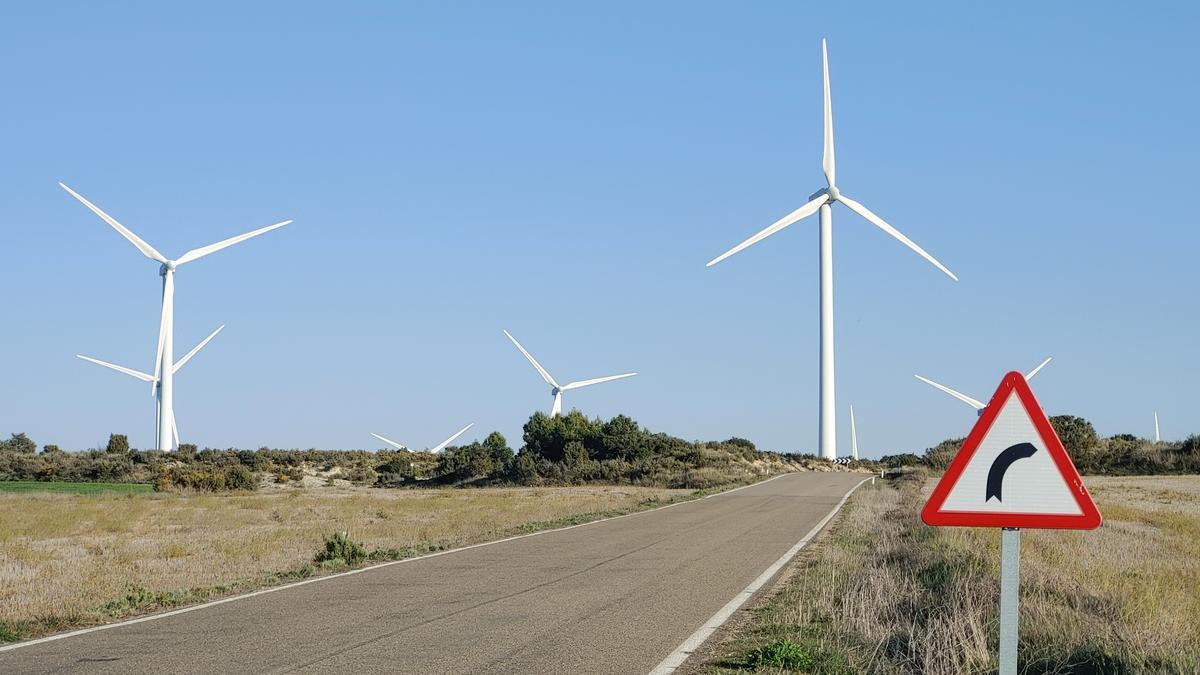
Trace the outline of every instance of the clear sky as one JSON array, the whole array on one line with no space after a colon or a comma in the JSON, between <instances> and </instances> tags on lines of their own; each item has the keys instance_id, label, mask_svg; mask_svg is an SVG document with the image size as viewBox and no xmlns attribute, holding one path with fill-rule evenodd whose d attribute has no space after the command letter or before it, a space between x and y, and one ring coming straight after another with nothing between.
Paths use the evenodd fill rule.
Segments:
<instances>
[{"instance_id":1,"label":"clear sky","mask_svg":"<svg viewBox=\"0 0 1200 675\"><path fill-rule=\"evenodd\" d=\"M0 14L4 98L0 113L0 306L7 321L0 340L0 429L73 448L98 445L113 431L128 433L136 448L153 445L153 404L148 385L73 358L78 352L151 371L161 296L156 266L56 185L63 180L169 256L289 217L296 223L179 269L176 294L176 354L182 354L220 323L229 327L176 376L176 412L183 439L206 446L375 448L372 431L422 448L473 421L479 436L498 428L516 448L528 413L551 405L549 390L500 332L506 327L562 382L637 369L639 377L567 394L565 405L606 417L623 411L649 427L695 440L745 436L770 449L814 452L817 439L817 231L814 217L711 269L703 263L804 202L822 184L819 38L829 38L840 186L915 240L961 276L957 284L842 206L833 210L840 451L849 452L847 404L854 403L864 456L920 449L970 429L972 410L912 378L918 372L986 400L1004 373L1056 357L1033 383L1047 412L1085 415L1104 433L1151 434L1155 408L1168 439L1200 431L1196 223L1198 12L1195 3L686 3L206 3L198 9L129 3L8 6Z\"/></svg>"}]
</instances>

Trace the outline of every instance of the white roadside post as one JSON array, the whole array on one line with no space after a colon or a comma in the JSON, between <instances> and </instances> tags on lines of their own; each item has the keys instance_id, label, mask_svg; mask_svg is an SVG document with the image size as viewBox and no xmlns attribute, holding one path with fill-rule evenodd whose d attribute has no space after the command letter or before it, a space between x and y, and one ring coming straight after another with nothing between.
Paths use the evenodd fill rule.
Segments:
<instances>
[{"instance_id":1,"label":"white roadside post","mask_svg":"<svg viewBox=\"0 0 1200 675\"><path fill-rule=\"evenodd\" d=\"M1028 385L1028 377L1016 371L1007 374L987 404L967 400L980 411L977 422L933 491L921 514L922 521L931 526L1001 527L1001 555L998 669L1000 675L1018 674L1020 528L1096 529L1103 520L1064 448ZM946 390L964 401L964 395Z\"/></svg>"}]
</instances>

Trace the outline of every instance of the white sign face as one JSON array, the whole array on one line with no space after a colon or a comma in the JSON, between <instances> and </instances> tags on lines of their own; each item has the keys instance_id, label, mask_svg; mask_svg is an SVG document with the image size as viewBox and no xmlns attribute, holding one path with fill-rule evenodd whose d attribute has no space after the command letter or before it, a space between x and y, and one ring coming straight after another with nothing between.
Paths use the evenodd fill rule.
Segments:
<instances>
[{"instance_id":1,"label":"white sign face","mask_svg":"<svg viewBox=\"0 0 1200 675\"><path fill-rule=\"evenodd\" d=\"M1082 511L1019 398L1011 392L987 433L972 456L941 506L942 512L1031 513L1062 515L1082 515Z\"/></svg>"}]
</instances>

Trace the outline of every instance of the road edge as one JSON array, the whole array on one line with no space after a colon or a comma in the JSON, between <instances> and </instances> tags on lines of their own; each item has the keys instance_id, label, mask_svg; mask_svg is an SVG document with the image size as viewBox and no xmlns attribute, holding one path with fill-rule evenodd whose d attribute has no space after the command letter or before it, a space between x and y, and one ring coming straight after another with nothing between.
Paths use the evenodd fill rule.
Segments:
<instances>
[{"instance_id":1,"label":"road edge","mask_svg":"<svg viewBox=\"0 0 1200 675\"><path fill-rule=\"evenodd\" d=\"M810 543L838 513L852 494L865 483L873 479L873 475L852 486L833 509L794 545L683 642L651 671L649 675L670 675L678 669L723 625L748 601L769 582L804 548Z\"/></svg>"},{"instance_id":2,"label":"road edge","mask_svg":"<svg viewBox=\"0 0 1200 675\"><path fill-rule=\"evenodd\" d=\"M459 547L399 560L388 561L346 571L302 580L278 586L274 586L175 609L111 623L88 627L0 646L0 653L120 627L153 621L246 599L312 584L364 573L396 565L408 563L531 537L538 536L641 515L721 496L766 483L779 478L801 472L789 472L772 476L763 480L714 493L695 499L688 499L653 508L561 527L543 530Z\"/></svg>"}]
</instances>

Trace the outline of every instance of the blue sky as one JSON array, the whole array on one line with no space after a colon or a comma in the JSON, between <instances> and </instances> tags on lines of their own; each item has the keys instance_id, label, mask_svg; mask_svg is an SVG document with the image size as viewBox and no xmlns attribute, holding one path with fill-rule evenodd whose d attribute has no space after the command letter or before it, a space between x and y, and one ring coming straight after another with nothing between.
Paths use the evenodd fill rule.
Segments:
<instances>
[{"instance_id":1,"label":"blue sky","mask_svg":"<svg viewBox=\"0 0 1200 675\"><path fill-rule=\"evenodd\" d=\"M918 372L985 399L1005 372L1055 357L1033 386L1048 412L1085 415L1104 433L1150 434L1156 408L1168 439L1194 432L1200 406L1196 258L1200 237L1189 205L1198 172L1196 6L1042 3L362 3L334 11L328 3L206 4L203 11L146 4L8 7L0 18L5 98L0 114L0 303L8 322L0 348L0 429L73 448L95 446L116 430L142 448L153 443L153 402L144 384L75 359L76 352L151 370L161 294L156 266L57 187L61 179L169 256L289 217L295 224L181 268L176 283L176 350L180 355L222 322L229 327L177 375L176 412L183 437L205 446L374 448L371 430L418 447L433 444L468 422L505 433L516 448L528 413L550 405L549 391L500 332L507 327L560 381L637 370L639 377L568 394L566 402L596 416L626 412L649 427L693 439L747 436L768 449L813 451L817 434L817 230L809 219L709 270L703 263L800 204L822 184L819 39L829 38L840 186L922 245L961 276L957 285L871 225L836 206L834 240L840 446L849 451L847 404L854 403L864 455L921 449L970 429L971 410L913 379Z\"/></svg>"}]
</instances>

